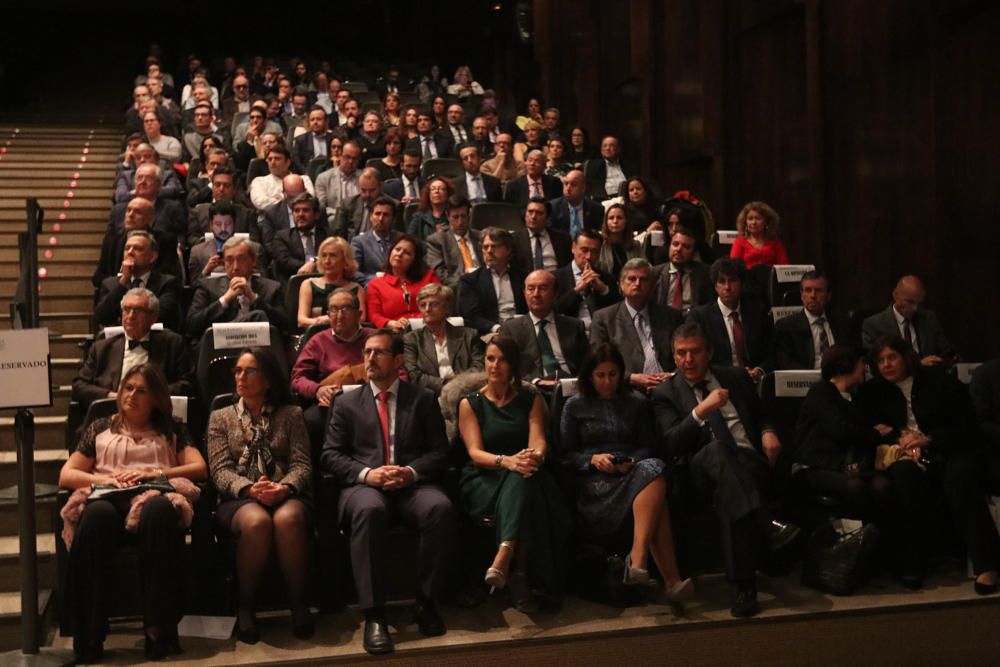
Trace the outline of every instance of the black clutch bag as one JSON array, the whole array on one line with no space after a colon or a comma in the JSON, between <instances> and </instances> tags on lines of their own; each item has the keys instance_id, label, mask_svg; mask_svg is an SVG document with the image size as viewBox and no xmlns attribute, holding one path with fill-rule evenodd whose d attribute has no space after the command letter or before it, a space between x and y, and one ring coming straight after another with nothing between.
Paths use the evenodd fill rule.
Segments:
<instances>
[{"instance_id":1,"label":"black clutch bag","mask_svg":"<svg viewBox=\"0 0 1000 667\"><path fill-rule=\"evenodd\" d=\"M98 484L91 485L91 494L87 497L87 502L105 499L115 502L121 500L126 500L150 490L168 493L175 490L166 478L153 480L128 487L120 487L112 485Z\"/></svg>"}]
</instances>

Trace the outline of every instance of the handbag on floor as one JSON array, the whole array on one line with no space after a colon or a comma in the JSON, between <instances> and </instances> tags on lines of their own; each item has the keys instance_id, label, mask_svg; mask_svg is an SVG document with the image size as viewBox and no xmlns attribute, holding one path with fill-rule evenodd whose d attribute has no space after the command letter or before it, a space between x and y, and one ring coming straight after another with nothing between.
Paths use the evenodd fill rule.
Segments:
<instances>
[{"instance_id":1,"label":"handbag on floor","mask_svg":"<svg viewBox=\"0 0 1000 667\"><path fill-rule=\"evenodd\" d=\"M841 519L834 519L821 524L811 535L806 547L802 573L802 584L837 595L850 595L862 584L868 574L875 545L880 534L875 524L862 524Z\"/></svg>"}]
</instances>

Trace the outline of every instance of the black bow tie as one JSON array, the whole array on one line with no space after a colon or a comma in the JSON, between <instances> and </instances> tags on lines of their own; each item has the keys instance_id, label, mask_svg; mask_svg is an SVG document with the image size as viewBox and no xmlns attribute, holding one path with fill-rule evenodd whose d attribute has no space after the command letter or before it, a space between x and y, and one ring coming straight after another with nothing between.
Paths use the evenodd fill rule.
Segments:
<instances>
[{"instance_id":1,"label":"black bow tie","mask_svg":"<svg viewBox=\"0 0 1000 667\"><path fill-rule=\"evenodd\" d=\"M148 351L150 346L148 341L143 341L139 340L129 339L127 342L129 350L134 350L135 347L140 346L144 349Z\"/></svg>"}]
</instances>

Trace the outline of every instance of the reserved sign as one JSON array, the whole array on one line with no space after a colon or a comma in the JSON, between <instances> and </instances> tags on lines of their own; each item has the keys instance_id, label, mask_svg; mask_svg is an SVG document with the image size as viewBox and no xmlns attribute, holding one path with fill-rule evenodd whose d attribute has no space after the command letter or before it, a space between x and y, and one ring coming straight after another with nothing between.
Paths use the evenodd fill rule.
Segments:
<instances>
[{"instance_id":1,"label":"reserved sign","mask_svg":"<svg viewBox=\"0 0 1000 667\"><path fill-rule=\"evenodd\" d=\"M0 408L38 407L51 405L51 372L48 328L19 330L0 330Z\"/></svg>"},{"instance_id":2,"label":"reserved sign","mask_svg":"<svg viewBox=\"0 0 1000 667\"><path fill-rule=\"evenodd\" d=\"M717 230L718 243L721 245L733 245L739 233L735 230Z\"/></svg>"},{"instance_id":3,"label":"reserved sign","mask_svg":"<svg viewBox=\"0 0 1000 667\"><path fill-rule=\"evenodd\" d=\"M792 315L796 314L804 310L804 306L782 306L778 307L771 307L770 312L773 322L776 323L780 320Z\"/></svg>"},{"instance_id":4,"label":"reserved sign","mask_svg":"<svg viewBox=\"0 0 1000 667\"><path fill-rule=\"evenodd\" d=\"M124 333L124 328L120 325L116 326L112 326L104 327L103 331L105 339L109 339L113 337ZM156 322L151 326L151 330L164 330L163 322Z\"/></svg>"},{"instance_id":5,"label":"reserved sign","mask_svg":"<svg viewBox=\"0 0 1000 667\"><path fill-rule=\"evenodd\" d=\"M800 281L803 274L815 270L815 266L811 264L806 264L802 265L777 265L773 266L778 283L796 283Z\"/></svg>"},{"instance_id":6,"label":"reserved sign","mask_svg":"<svg viewBox=\"0 0 1000 667\"><path fill-rule=\"evenodd\" d=\"M805 397L810 387L821 380L821 374L820 370L786 370L775 372L775 395L778 397Z\"/></svg>"},{"instance_id":7,"label":"reserved sign","mask_svg":"<svg viewBox=\"0 0 1000 667\"><path fill-rule=\"evenodd\" d=\"M577 378L565 378L559 380L562 391L564 397L568 397L576 395L578 392L578 382Z\"/></svg>"},{"instance_id":8,"label":"reserved sign","mask_svg":"<svg viewBox=\"0 0 1000 667\"><path fill-rule=\"evenodd\" d=\"M267 347L271 345L270 334L270 324L266 322L244 322L242 323L216 323L212 325L215 349L229 349L249 347Z\"/></svg>"},{"instance_id":9,"label":"reserved sign","mask_svg":"<svg viewBox=\"0 0 1000 667\"><path fill-rule=\"evenodd\" d=\"M417 331L424 327L424 323L422 318L409 318L410 330ZM460 316L447 317L447 322L453 326L458 327L464 326L464 318Z\"/></svg>"},{"instance_id":10,"label":"reserved sign","mask_svg":"<svg viewBox=\"0 0 1000 667\"><path fill-rule=\"evenodd\" d=\"M186 396L174 396L170 396L172 407L173 418L177 419L184 423L188 423L188 408L189 398Z\"/></svg>"}]
</instances>

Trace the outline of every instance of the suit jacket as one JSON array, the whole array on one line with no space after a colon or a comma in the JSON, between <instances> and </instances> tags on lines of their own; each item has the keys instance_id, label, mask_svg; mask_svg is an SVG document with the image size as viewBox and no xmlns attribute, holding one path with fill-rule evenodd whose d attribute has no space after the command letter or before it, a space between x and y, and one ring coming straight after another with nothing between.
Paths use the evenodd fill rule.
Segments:
<instances>
[{"instance_id":1,"label":"suit jacket","mask_svg":"<svg viewBox=\"0 0 1000 667\"><path fill-rule=\"evenodd\" d=\"M123 260L126 237L126 231L110 228L102 242L99 260L92 279L93 286L99 289L107 278L117 276ZM153 229L152 234L159 248L157 260L154 266L154 270L160 273L179 277L181 273L176 250L176 241L160 232Z\"/></svg>"},{"instance_id":2,"label":"suit jacket","mask_svg":"<svg viewBox=\"0 0 1000 667\"><path fill-rule=\"evenodd\" d=\"M372 231L352 237L350 244L356 261L358 265L358 277L362 278L365 284L375 278L377 273L383 271L386 259L382 252L377 238ZM399 231L391 230L387 244L387 250L399 235Z\"/></svg>"},{"instance_id":3,"label":"suit jacket","mask_svg":"<svg viewBox=\"0 0 1000 667\"><path fill-rule=\"evenodd\" d=\"M582 228L598 231L602 228L605 210L601 204L585 197L582 203L583 213ZM551 227L570 232L572 219L569 202L563 197L559 197L550 201L552 209Z\"/></svg>"},{"instance_id":4,"label":"suit jacket","mask_svg":"<svg viewBox=\"0 0 1000 667\"><path fill-rule=\"evenodd\" d=\"M437 151L437 158L453 158L454 154L455 144L450 132L443 132L439 130L433 132L431 136ZM424 154L422 137L418 136L407 140L405 146L405 150L417 150Z\"/></svg>"},{"instance_id":5,"label":"suit jacket","mask_svg":"<svg viewBox=\"0 0 1000 667\"><path fill-rule=\"evenodd\" d=\"M522 272L526 275L534 270L533 238L530 231L525 226L514 232L514 252L511 262ZM572 242L567 232L559 229L554 229L550 226L547 231L554 251L557 267L567 266L573 260L572 249Z\"/></svg>"},{"instance_id":6,"label":"suit jacket","mask_svg":"<svg viewBox=\"0 0 1000 667\"><path fill-rule=\"evenodd\" d=\"M598 270L601 280L608 288L608 293L604 295L596 294L591 288L580 294L575 289L576 282L573 271L573 263L571 262L555 271L557 297L554 307L555 312L565 315L577 317L581 305L585 302L590 312L592 318L597 311L612 305L621 299L618 285L612 276L606 272Z\"/></svg>"},{"instance_id":7,"label":"suit jacket","mask_svg":"<svg viewBox=\"0 0 1000 667\"><path fill-rule=\"evenodd\" d=\"M503 200L503 188L498 178L485 173L480 172L486 197L486 201L493 202L499 202ZM454 185L456 189L456 193L468 198L469 194L467 181L464 172L462 176L454 180Z\"/></svg>"},{"instance_id":8,"label":"suit jacket","mask_svg":"<svg viewBox=\"0 0 1000 667\"><path fill-rule=\"evenodd\" d=\"M199 279L203 277L201 274L211 257L217 254L215 239L206 242L203 240L199 243L193 246L190 251L188 265L188 274L189 284L196 285ZM219 263L214 273L219 274L224 273L224 266Z\"/></svg>"},{"instance_id":9,"label":"suit jacket","mask_svg":"<svg viewBox=\"0 0 1000 667\"><path fill-rule=\"evenodd\" d=\"M741 298L740 311L740 318L743 325L746 350L746 363L751 367L759 367L766 371L773 371L773 361L771 355L772 326L770 317L762 302L751 295L744 293ZM732 350L723 316L716 299L691 310L688 315L688 321L698 323L706 333L714 349L712 364L720 366L732 366Z\"/></svg>"},{"instance_id":10,"label":"suit jacket","mask_svg":"<svg viewBox=\"0 0 1000 667\"><path fill-rule=\"evenodd\" d=\"M439 366L433 334L426 328L406 333L403 338L405 359L404 363L410 382L439 394L444 384L439 375ZM482 370L484 362L485 346L475 329L468 327L456 327L446 323L446 335L448 354L455 375L468 370Z\"/></svg>"},{"instance_id":11,"label":"suit jacket","mask_svg":"<svg viewBox=\"0 0 1000 667\"><path fill-rule=\"evenodd\" d=\"M656 387L651 395L655 422L667 454L672 457L693 453L714 439L708 424L701 426L694 419L692 412L697 403L694 393L681 373L677 373ZM710 370L721 386L729 391L729 399L738 414L750 441L758 452L762 452L761 438L764 431L773 430L771 422L764 410L755 388L747 373L741 369L713 365Z\"/></svg>"},{"instance_id":12,"label":"suit jacket","mask_svg":"<svg viewBox=\"0 0 1000 667\"><path fill-rule=\"evenodd\" d=\"M72 382L72 399L88 405L94 401L107 397L108 392L117 391L120 382L125 346L125 334L120 334L109 338L96 341L90 348L80 373ZM173 332L152 330L149 335L149 361L161 368L167 378L170 395L189 396L194 393L194 370L188 345L181 336Z\"/></svg>"},{"instance_id":13,"label":"suit jacket","mask_svg":"<svg viewBox=\"0 0 1000 667\"><path fill-rule=\"evenodd\" d=\"M607 166L605 161L601 156L595 159L589 160L585 163L584 168L587 184L587 196L600 201L616 195L610 195L606 193L605 185L607 177ZM630 178L636 175L635 169L629 164L619 160L619 165L626 178Z\"/></svg>"},{"instance_id":14,"label":"suit jacket","mask_svg":"<svg viewBox=\"0 0 1000 667\"><path fill-rule=\"evenodd\" d=\"M986 439L986 445L994 455L1000 445L1000 359L994 359L977 368L974 373L969 387L969 391L979 424L980 430Z\"/></svg>"},{"instance_id":15,"label":"suit jacket","mask_svg":"<svg viewBox=\"0 0 1000 667\"><path fill-rule=\"evenodd\" d=\"M624 301L594 312L590 333L590 341L593 346L611 341L616 344L624 357L627 373L643 373L645 358L638 333ZM660 365L665 371L673 370L675 366L672 354L671 340L674 329L682 323L683 319L679 312L651 301L648 305L653 344Z\"/></svg>"},{"instance_id":16,"label":"suit jacket","mask_svg":"<svg viewBox=\"0 0 1000 667\"><path fill-rule=\"evenodd\" d=\"M358 477L364 468L374 468L385 465L384 442L375 399L369 383L359 389L337 397L332 406L320 459L321 469L333 475L342 488L359 484ZM416 473L418 484L427 484L439 478L448 467L448 446L443 418L436 396L431 391L400 380L398 387L395 420L394 461L396 465L412 467Z\"/></svg>"},{"instance_id":17,"label":"suit jacket","mask_svg":"<svg viewBox=\"0 0 1000 667\"><path fill-rule=\"evenodd\" d=\"M268 206L261 211L262 214L260 230L261 234L261 241L264 247L269 247L273 242L275 234L279 231L291 228L293 224L285 201L283 200Z\"/></svg>"},{"instance_id":18,"label":"suit jacket","mask_svg":"<svg viewBox=\"0 0 1000 667\"><path fill-rule=\"evenodd\" d=\"M341 192L342 184L342 174L339 167L332 167L322 172L316 177L315 188L316 195L319 200L321 208L325 209L328 218L333 217L336 211L342 204Z\"/></svg>"},{"instance_id":19,"label":"suit jacket","mask_svg":"<svg viewBox=\"0 0 1000 667\"><path fill-rule=\"evenodd\" d=\"M309 163L316 156L314 150L314 134L311 132L307 132L294 140L293 159L295 165L301 173L305 173ZM319 140L328 146L333 136L329 131L318 137Z\"/></svg>"},{"instance_id":20,"label":"suit jacket","mask_svg":"<svg viewBox=\"0 0 1000 667\"><path fill-rule=\"evenodd\" d=\"M204 240L204 234L212 231L209 213L212 203L207 202L196 205L192 208L189 217L189 222L187 232L187 247L192 247ZM259 243L262 241L260 225L258 223L257 212L241 204L231 201L236 210L236 218L234 222L234 233L248 233L251 239Z\"/></svg>"},{"instance_id":21,"label":"suit jacket","mask_svg":"<svg viewBox=\"0 0 1000 667\"><path fill-rule=\"evenodd\" d=\"M370 214L365 212L365 203L360 194L341 202L330 222L330 229L332 234L350 240L359 234L363 226L365 219ZM402 207L394 199L393 229L403 231L401 211Z\"/></svg>"},{"instance_id":22,"label":"suit jacket","mask_svg":"<svg viewBox=\"0 0 1000 667\"><path fill-rule=\"evenodd\" d=\"M179 202L159 196L154 205L155 210L152 230L159 233L166 239L172 241L183 242L187 229L187 209ZM109 227L117 232L124 232L124 220L128 201L113 205L109 215ZM164 247L162 243L159 251L163 255Z\"/></svg>"},{"instance_id":23,"label":"suit jacket","mask_svg":"<svg viewBox=\"0 0 1000 667\"><path fill-rule=\"evenodd\" d=\"M383 193L400 202L406 194L404 191L404 186L402 178L393 178L386 180L383 184ZM426 184L426 180L422 176L418 176L416 185L419 196L420 189Z\"/></svg>"},{"instance_id":24,"label":"suit jacket","mask_svg":"<svg viewBox=\"0 0 1000 667\"><path fill-rule=\"evenodd\" d=\"M792 451L796 462L812 467L843 473L848 463L856 463L865 470L871 471L877 445L884 440L866 419L857 405L841 396L835 385L828 381L821 381L811 387L800 409L795 430L795 446Z\"/></svg>"},{"instance_id":25,"label":"suit jacket","mask_svg":"<svg viewBox=\"0 0 1000 667\"><path fill-rule=\"evenodd\" d=\"M523 355L521 371L525 379L533 380L545 376L545 372L542 366L536 328L529 314L507 320L501 325L500 334L512 337L516 342ZM564 360L571 376L576 376L584 357L590 348L582 321L573 316L554 314L557 335Z\"/></svg>"},{"instance_id":26,"label":"suit jacket","mask_svg":"<svg viewBox=\"0 0 1000 667\"><path fill-rule=\"evenodd\" d=\"M531 196L528 177L525 175L511 180L507 184L504 195L504 201L515 204L521 209L525 209ZM560 198L563 190L560 179L547 175L541 175L543 196L547 200Z\"/></svg>"},{"instance_id":27,"label":"suit jacket","mask_svg":"<svg viewBox=\"0 0 1000 667\"><path fill-rule=\"evenodd\" d=\"M196 339L213 323L235 321L239 314L239 305L236 300L224 307L219 300L227 290L230 280L227 274L199 279L188 313L186 331L189 336ZM268 322L284 332L288 329L289 317L285 309L282 285L275 281L255 275L251 280L251 288L258 298L250 306L250 310L262 311L266 314Z\"/></svg>"},{"instance_id":28,"label":"suit jacket","mask_svg":"<svg viewBox=\"0 0 1000 667\"><path fill-rule=\"evenodd\" d=\"M813 369L816 354L811 327L804 311L784 318L775 323L773 335L775 370ZM825 315L833 336L830 344L850 344L847 323L828 310Z\"/></svg>"},{"instance_id":29,"label":"suit jacket","mask_svg":"<svg viewBox=\"0 0 1000 667\"><path fill-rule=\"evenodd\" d=\"M280 282L286 284L292 275L296 274L306 260L300 232L297 227L276 232L269 251L273 263L275 275ZM329 235L324 226L318 224L314 226L314 250L318 252L319 246Z\"/></svg>"},{"instance_id":30,"label":"suit jacket","mask_svg":"<svg viewBox=\"0 0 1000 667\"><path fill-rule=\"evenodd\" d=\"M913 374L913 382L911 390L911 409L920 431L932 439L931 448L938 453L975 450L976 445L975 416L965 387L944 368L918 366ZM870 425L883 424L891 426L894 430L887 440L894 443L907 424L907 408L905 396L897 386L878 377L863 384L857 392L857 403Z\"/></svg>"},{"instance_id":31,"label":"suit jacket","mask_svg":"<svg viewBox=\"0 0 1000 667\"><path fill-rule=\"evenodd\" d=\"M433 269L441 282L454 290L457 290L461 276L465 274L464 262L459 245L451 231L446 230L429 235L424 241L426 250L426 264ZM481 242L481 231L471 229L467 232L466 240L479 266L483 266Z\"/></svg>"},{"instance_id":32,"label":"suit jacket","mask_svg":"<svg viewBox=\"0 0 1000 667\"><path fill-rule=\"evenodd\" d=\"M919 309L912 319L912 326L915 330L920 357L935 355L945 358L950 358L956 355L957 351L945 334L943 328L934 311L927 309ZM886 309L864 320L862 327L862 343L867 348L871 348L879 337L886 335L899 335L899 328L896 321L893 307L891 303Z\"/></svg>"},{"instance_id":33,"label":"suit jacket","mask_svg":"<svg viewBox=\"0 0 1000 667\"><path fill-rule=\"evenodd\" d=\"M152 269L145 287L155 294L159 302L159 321L163 322L164 327L176 333L181 333L180 290L179 279ZM101 284L95 309L95 317L97 324L104 326L117 325L121 323L121 301L130 287L120 285L117 276L109 276Z\"/></svg>"},{"instance_id":34,"label":"suit jacket","mask_svg":"<svg viewBox=\"0 0 1000 667\"><path fill-rule=\"evenodd\" d=\"M717 298L711 279L709 266L701 262L693 261L685 268L688 272L691 289L692 308L706 304ZM658 265L659 275L655 289L655 300L659 303L670 306L671 302L669 269L667 264Z\"/></svg>"},{"instance_id":35,"label":"suit jacket","mask_svg":"<svg viewBox=\"0 0 1000 667\"><path fill-rule=\"evenodd\" d=\"M473 327L482 335L491 332L493 327L499 323L499 306L490 271L485 265L475 271L462 275L459 282L458 299L458 312L465 320L466 325ZM517 314L527 313L527 306L524 294L524 281L525 275L512 266L508 270Z\"/></svg>"}]
</instances>

